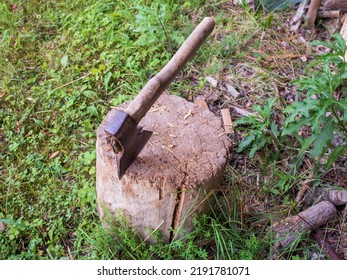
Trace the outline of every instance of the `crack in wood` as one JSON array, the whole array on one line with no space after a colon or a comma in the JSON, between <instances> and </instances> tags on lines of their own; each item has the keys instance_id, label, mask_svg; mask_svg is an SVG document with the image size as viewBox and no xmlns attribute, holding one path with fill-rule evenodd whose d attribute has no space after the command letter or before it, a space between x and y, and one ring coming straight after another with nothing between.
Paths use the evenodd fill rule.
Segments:
<instances>
[{"instance_id":1,"label":"crack in wood","mask_svg":"<svg viewBox=\"0 0 347 280\"><path fill-rule=\"evenodd\" d=\"M176 232L179 226L183 207L185 199L186 192L186 188L185 187L181 187L177 189L176 204L174 210L170 235L169 242L172 242L175 237L177 233L178 232Z\"/></svg>"}]
</instances>

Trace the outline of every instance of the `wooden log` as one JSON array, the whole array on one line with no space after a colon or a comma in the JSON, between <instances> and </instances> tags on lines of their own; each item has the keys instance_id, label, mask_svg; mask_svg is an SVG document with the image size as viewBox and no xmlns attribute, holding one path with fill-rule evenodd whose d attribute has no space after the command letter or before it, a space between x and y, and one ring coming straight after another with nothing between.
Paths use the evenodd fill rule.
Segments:
<instances>
[{"instance_id":1,"label":"wooden log","mask_svg":"<svg viewBox=\"0 0 347 280\"><path fill-rule=\"evenodd\" d=\"M304 15L307 4L307 0L303 0L299 5L296 13L293 17L290 22L290 31L294 32L298 32L298 31L300 28L302 23L302 19Z\"/></svg>"},{"instance_id":2,"label":"wooden log","mask_svg":"<svg viewBox=\"0 0 347 280\"><path fill-rule=\"evenodd\" d=\"M345 0L324 0L323 5L323 9L326 10L336 10L347 11L347 1Z\"/></svg>"},{"instance_id":3,"label":"wooden log","mask_svg":"<svg viewBox=\"0 0 347 280\"><path fill-rule=\"evenodd\" d=\"M319 203L294 216L289 217L273 225L272 229L275 234L275 237L277 241L275 245L276 249L287 247L293 243L302 233L306 231L315 229L325 224L336 216L336 210L335 206L331 203L327 201L323 201Z\"/></svg>"},{"instance_id":4,"label":"wooden log","mask_svg":"<svg viewBox=\"0 0 347 280\"><path fill-rule=\"evenodd\" d=\"M96 149L97 153L96 166L96 187L99 215L103 218L106 211L113 215L120 214L128 218L132 226L137 229L142 238L147 238L153 228L161 231L165 242L172 240L176 231L182 229L189 231L193 228L193 213L198 213L208 210L207 194L219 187L220 181L229 158L230 140L226 135L220 119L207 109L197 105L177 96L163 94L139 123L146 129L153 131L153 135L134 163L129 168L123 178L119 180L116 175L117 166L116 157L111 148L107 143L104 128L114 114L115 110L109 112L98 129ZM152 241L149 237L148 242Z\"/></svg>"},{"instance_id":5,"label":"wooden log","mask_svg":"<svg viewBox=\"0 0 347 280\"><path fill-rule=\"evenodd\" d=\"M309 29L313 28L316 20L318 11L321 4L321 0L311 0L308 11L307 12L305 24L305 28Z\"/></svg>"},{"instance_id":6,"label":"wooden log","mask_svg":"<svg viewBox=\"0 0 347 280\"><path fill-rule=\"evenodd\" d=\"M341 14L340 11L341 10L329 10L327 11L318 11L318 18L325 19L335 19L339 18Z\"/></svg>"},{"instance_id":7,"label":"wooden log","mask_svg":"<svg viewBox=\"0 0 347 280\"><path fill-rule=\"evenodd\" d=\"M328 193L329 197L329 201L335 205L338 206L346 205L347 203L347 190L337 190L333 189L328 191L330 192Z\"/></svg>"}]
</instances>

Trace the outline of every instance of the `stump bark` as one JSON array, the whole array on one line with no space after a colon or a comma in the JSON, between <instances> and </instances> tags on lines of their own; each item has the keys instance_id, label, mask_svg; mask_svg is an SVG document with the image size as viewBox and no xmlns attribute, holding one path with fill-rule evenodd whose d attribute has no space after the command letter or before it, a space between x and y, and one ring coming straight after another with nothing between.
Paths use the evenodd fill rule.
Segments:
<instances>
[{"instance_id":1,"label":"stump bark","mask_svg":"<svg viewBox=\"0 0 347 280\"><path fill-rule=\"evenodd\" d=\"M229 139L225 133L220 119L207 109L187 101L182 98L164 93L157 101L139 124L147 130L153 131L153 135L134 163L129 168L123 178L119 180L116 175L117 167L116 156L106 140L104 128L114 114L115 110L109 112L98 129L97 136L96 187L99 215L104 218L106 210L112 215L121 214L128 218L132 226L137 229L142 238L148 238L154 229L160 230L165 241L170 241L178 230L182 228L189 232L192 228L193 213L205 211L208 206L207 197L210 192L219 187L229 155L231 144Z\"/></svg>"}]
</instances>

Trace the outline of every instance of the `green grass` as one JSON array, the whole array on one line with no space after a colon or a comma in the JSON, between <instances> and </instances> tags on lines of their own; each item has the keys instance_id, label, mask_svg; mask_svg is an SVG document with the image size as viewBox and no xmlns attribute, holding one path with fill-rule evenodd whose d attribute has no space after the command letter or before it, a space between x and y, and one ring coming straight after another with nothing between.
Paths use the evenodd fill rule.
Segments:
<instances>
[{"instance_id":1,"label":"green grass","mask_svg":"<svg viewBox=\"0 0 347 280\"><path fill-rule=\"evenodd\" d=\"M227 1L172 1L168 0L152 1L145 0L129 1L93 0L54 1L4 0L0 5L0 221L7 227L0 235L0 259L262 259L271 257L271 246L274 240L267 230L272 220L272 213L265 212L245 217L242 203L247 195L248 179L238 182L237 171L227 172L220 190L211 199L214 212L195 218L195 230L168 244L147 245L122 217L112 220L110 229L104 229L96 212L95 197L95 144L97 127L110 108L132 98L152 75L161 69L202 18L208 15L216 18L216 29L204 46L178 77L194 76L190 79L179 79L168 89L171 93L187 96L193 87L202 94L212 90L204 78L209 75L222 79L228 75L230 84L237 84L239 90L246 93L251 88L255 94L240 97L241 104L277 95L274 84L283 85L290 80L281 73L283 64L268 63L262 53L253 51L262 49L279 38L274 28L278 24L274 17L248 8L231 9ZM277 180L275 175L260 192L261 199L271 193L271 199L280 199L267 190ZM293 45L293 51L299 53L300 49ZM249 71L255 71L253 76L248 75Z\"/></svg>"}]
</instances>

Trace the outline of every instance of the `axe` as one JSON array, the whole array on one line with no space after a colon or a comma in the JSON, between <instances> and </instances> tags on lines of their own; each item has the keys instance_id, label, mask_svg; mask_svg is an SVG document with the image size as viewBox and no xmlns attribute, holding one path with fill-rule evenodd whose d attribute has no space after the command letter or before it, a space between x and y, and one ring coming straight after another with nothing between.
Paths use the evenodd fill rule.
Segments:
<instances>
[{"instance_id":1,"label":"axe","mask_svg":"<svg viewBox=\"0 0 347 280\"><path fill-rule=\"evenodd\" d=\"M169 85L178 73L185 65L190 58L194 55L200 46L213 30L214 26L214 20L207 16L195 29L164 68L152 78L148 82L124 111L118 110L105 127L106 138L108 143L112 146L113 150L116 154L117 170L118 177L120 180L128 168L135 160L150 138L153 132L145 130L138 124L161 94Z\"/></svg>"}]
</instances>

